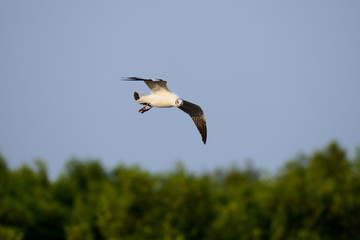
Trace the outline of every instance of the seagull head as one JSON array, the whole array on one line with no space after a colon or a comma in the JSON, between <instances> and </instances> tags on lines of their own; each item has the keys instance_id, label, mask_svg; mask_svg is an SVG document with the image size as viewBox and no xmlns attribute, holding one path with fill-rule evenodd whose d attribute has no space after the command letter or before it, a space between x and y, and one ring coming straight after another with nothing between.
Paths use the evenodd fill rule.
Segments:
<instances>
[{"instance_id":1,"label":"seagull head","mask_svg":"<svg viewBox=\"0 0 360 240\"><path fill-rule=\"evenodd\" d=\"M183 100L181 98L177 98L175 102L175 106L178 107L182 106L183 104Z\"/></svg>"}]
</instances>

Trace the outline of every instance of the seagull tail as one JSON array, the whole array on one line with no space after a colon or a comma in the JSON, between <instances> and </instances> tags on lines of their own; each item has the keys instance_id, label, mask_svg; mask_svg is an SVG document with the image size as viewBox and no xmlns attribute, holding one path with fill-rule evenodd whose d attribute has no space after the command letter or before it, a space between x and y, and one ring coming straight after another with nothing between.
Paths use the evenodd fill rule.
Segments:
<instances>
[{"instance_id":1,"label":"seagull tail","mask_svg":"<svg viewBox=\"0 0 360 240\"><path fill-rule=\"evenodd\" d=\"M147 103L141 100L140 100L143 95L136 92L134 92L134 97L135 101L139 103L139 104L146 105Z\"/></svg>"}]
</instances>

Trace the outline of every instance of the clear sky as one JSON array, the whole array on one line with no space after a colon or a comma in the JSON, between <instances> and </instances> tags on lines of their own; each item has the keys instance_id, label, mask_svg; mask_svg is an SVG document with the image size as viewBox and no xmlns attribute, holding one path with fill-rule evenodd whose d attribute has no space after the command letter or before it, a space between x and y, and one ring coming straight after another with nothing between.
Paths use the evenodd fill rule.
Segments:
<instances>
[{"instance_id":1,"label":"clear sky","mask_svg":"<svg viewBox=\"0 0 360 240\"><path fill-rule=\"evenodd\" d=\"M300 152L309 153L324 146L331 140L336 140L352 154L360 142L360 1L317 0L313 1L172 1L165 0L145 1L79 1L20 1L0 0L0 150L11 167L18 167L37 158L46 160L50 175L54 177L63 169L65 163L73 156L99 158L108 169L122 163L129 165L136 164L153 171L164 171L172 168L179 159L192 171L212 170L217 167L228 167L235 162L242 166L251 158L255 166L272 172ZM208 141L205 146L191 118L178 109L152 109L144 114L137 113L141 107L133 100L133 92L148 93L148 89L143 82L124 82L119 79L128 76L166 79L168 87L184 99L200 105L205 113L208 129Z\"/></svg>"}]
</instances>

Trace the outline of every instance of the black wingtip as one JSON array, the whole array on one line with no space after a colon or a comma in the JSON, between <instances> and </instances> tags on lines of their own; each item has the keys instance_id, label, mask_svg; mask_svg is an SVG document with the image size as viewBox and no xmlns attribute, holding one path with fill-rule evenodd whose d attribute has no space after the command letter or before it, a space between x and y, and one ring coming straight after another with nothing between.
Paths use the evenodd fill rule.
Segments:
<instances>
[{"instance_id":1,"label":"black wingtip","mask_svg":"<svg viewBox=\"0 0 360 240\"><path fill-rule=\"evenodd\" d=\"M148 79L136 77L122 77L122 80L125 81L161 81L166 82L165 80L158 78Z\"/></svg>"},{"instance_id":2,"label":"black wingtip","mask_svg":"<svg viewBox=\"0 0 360 240\"><path fill-rule=\"evenodd\" d=\"M207 137L207 131L205 128L205 133L202 134L202 140L204 144L205 145L206 145Z\"/></svg>"},{"instance_id":3,"label":"black wingtip","mask_svg":"<svg viewBox=\"0 0 360 240\"><path fill-rule=\"evenodd\" d=\"M125 81L144 81L148 79L145 79L137 77L122 77L122 80Z\"/></svg>"}]
</instances>

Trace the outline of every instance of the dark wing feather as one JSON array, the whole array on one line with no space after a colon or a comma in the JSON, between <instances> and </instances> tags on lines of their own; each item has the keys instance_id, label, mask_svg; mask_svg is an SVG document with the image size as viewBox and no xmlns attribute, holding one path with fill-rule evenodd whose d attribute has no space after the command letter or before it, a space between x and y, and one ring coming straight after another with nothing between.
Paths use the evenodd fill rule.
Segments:
<instances>
[{"instance_id":1,"label":"dark wing feather","mask_svg":"<svg viewBox=\"0 0 360 240\"><path fill-rule=\"evenodd\" d=\"M167 81L165 81L161 79L145 79L137 77L128 77L123 79L123 80L128 81L144 81L148 87L149 87L151 91L155 93L155 92L164 91L170 91L167 87Z\"/></svg>"},{"instance_id":2,"label":"dark wing feather","mask_svg":"<svg viewBox=\"0 0 360 240\"><path fill-rule=\"evenodd\" d=\"M179 107L180 109L190 115L190 116L194 122L202 137L202 141L206 144L207 136L207 131L206 122L203 111L202 110L199 106L190 102L183 100L183 105Z\"/></svg>"},{"instance_id":3,"label":"dark wing feather","mask_svg":"<svg viewBox=\"0 0 360 240\"><path fill-rule=\"evenodd\" d=\"M151 79L147 79L136 77L126 77L122 79L125 81L151 81Z\"/></svg>"}]
</instances>

